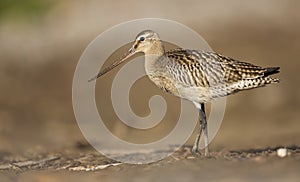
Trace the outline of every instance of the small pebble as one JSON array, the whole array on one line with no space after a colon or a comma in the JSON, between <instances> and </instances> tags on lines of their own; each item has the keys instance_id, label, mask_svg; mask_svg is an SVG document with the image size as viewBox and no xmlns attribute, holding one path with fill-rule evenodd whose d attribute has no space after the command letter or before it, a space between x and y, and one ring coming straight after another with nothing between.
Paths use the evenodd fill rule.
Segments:
<instances>
[{"instance_id":1,"label":"small pebble","mask_svg":"<svg viewBox=\"0 0 300 182\"><path fill-rule=\"evenodd\" d=\"M190 159L196 159L196 157L194 156L188 156L185 158Z\"/></svg>"},{"instance_id":2,"label":"small pebble","mask_svg":"<svg viewBox=\"0 0 300 182\"><path fill-rule=\"evenodd\" d=\"M287 156L287 149L285 148L280 148L278 149L277 150L277 156L282 158Z\"/></svg>"}]
</instances>

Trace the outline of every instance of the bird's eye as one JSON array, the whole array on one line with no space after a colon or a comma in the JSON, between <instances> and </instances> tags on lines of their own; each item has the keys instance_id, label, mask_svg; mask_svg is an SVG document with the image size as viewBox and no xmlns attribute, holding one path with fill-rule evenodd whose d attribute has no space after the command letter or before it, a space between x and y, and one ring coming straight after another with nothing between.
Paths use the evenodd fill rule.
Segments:
<instances>
[{"instance_id":1,"label":"bird's eye","mask_svg":"<svg viewBox=\"0 0 300 182\"><path fill-rule=\"evenodd\" d=\"M145 40L145 37L139 37L141 38L138 40L143 41Z\"/></svg>"}]
</instances>

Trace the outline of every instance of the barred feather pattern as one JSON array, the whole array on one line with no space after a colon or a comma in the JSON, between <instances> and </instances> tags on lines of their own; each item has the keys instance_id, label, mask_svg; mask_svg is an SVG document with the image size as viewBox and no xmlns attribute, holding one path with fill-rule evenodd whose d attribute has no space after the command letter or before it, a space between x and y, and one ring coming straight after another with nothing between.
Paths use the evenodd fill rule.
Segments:
<instances>
[{"instance_id":1,"label":"barred feather pattern","mask_svg":"<svg viewBox=\"0 0 300 182\"><path fill-rule=\"evenodd\" d=\"M149 74L150 79L158 86L164 90L173 94L193 101L202 102L208 102L213 99L216 98L229 95L237 92L243 90L251 89L264 86L271 83L276 83L280 80L270 77L269 75L279 72L279 68L264 68L249 63L243 62L212 52L208 52L196 50L190 50L176 49L167 52L156 60L153 66L155 71L150 73Z\"/></svg>"}]
</instances>

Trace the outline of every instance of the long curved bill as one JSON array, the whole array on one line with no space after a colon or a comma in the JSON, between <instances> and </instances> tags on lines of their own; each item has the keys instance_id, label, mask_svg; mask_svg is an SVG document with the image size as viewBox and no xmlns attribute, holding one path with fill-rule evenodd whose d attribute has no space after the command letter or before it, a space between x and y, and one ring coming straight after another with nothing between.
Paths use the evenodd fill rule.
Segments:
<instances>
[{"instance_id":1,"label":"long curved bill","mask_svg":"<svg viewBox=\"0 0 300 182\"><path fill-rule=\"evenodd\" d=\"M110 71L114 68L116 67L125 61L136 53L135 49L132 47L125 56L118 61L115 62L101 71L94 77L88 80L88 82L90 82L97 79L98 78Z\"/></svg>"}]
</instances>

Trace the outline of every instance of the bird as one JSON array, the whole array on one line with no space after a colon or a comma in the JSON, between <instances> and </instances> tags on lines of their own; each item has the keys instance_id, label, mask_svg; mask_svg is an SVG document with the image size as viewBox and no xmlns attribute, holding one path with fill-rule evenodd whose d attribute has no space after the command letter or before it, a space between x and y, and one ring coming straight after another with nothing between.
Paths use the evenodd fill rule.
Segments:
<instances>
[{"instance_id":1,"label":"bird","mask_svg":"<svg viewBox=\"0 0 300 182\"><path fill-rule=\"evenodd\" d=\"M210 154L208 144L208 133L205 109L205 104L218 98L227 96L236 93L240 91L252 89L275 83L279 83L279 79L270 76L279 72L281 67L262 67L246 62L241 61L213 52L198 50L178 48L166 51L163 43L158 33L152 30L142 30L136 37L130 49L118 60L98 73L97 75L88 80L89 82L97 79L130 58L137 53L144 53L145 59L145 67L147 75L154 84L164 91L173 95L193 102L199 112L198 127L197 135L193 146L191 152L197 155L199 154L199 142L203 132L204 141L205 147L204 156L209 158Z\"/></svg>"}]
</instances>

